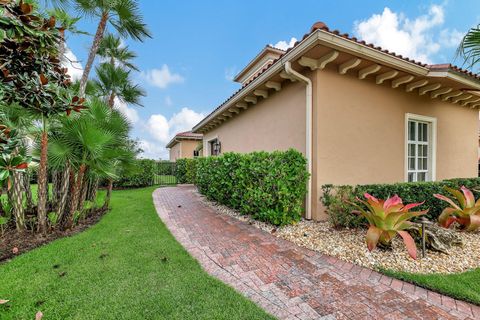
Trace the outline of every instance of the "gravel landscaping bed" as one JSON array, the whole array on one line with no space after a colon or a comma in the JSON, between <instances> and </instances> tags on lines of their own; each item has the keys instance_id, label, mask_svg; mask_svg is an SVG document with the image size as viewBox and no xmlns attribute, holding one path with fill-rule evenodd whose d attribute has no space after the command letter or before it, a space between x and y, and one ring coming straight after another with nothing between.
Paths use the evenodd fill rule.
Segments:
<instances>
[{"instance_id":1,"label":"gravel landscaping bed","mask_svg":"<svg viewBox=\"0 0 480 320\"><path fill-rule=\"evenodd\" d=\"M221 214L226 214L239 220L247 222L256 227L301 246L362 266L377 270L382 269L426 274L439 273L457 273L462 272L480 267L480 232L468 233L459 232L463 242L463 247L453 247L448 254L427 250L426 257L422 259L420 250L418 250L418 259L414 260L410 258L403 243L399 236L392 241L392 250L385 250L377 249L372 252L368 251L365 241L366 230L354 229L337 230L332 228L328 222L318 222L302 220L298 224L278 228L270 224L254 220L253 219L227 207L208 200L200 194L204 202Z\"/></svg>"}]
</instances>

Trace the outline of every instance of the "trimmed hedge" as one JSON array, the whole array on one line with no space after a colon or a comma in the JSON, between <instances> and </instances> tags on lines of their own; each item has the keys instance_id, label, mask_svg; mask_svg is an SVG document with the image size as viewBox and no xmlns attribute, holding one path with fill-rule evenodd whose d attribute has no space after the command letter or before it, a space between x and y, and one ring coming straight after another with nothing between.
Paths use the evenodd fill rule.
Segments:
<instances>
[{"instance_id":1,"label":"trimmed hedge","mask_svg":"<svg viewBox=\"0 0 480 320\"><path fill-rule=\"evenodd\" d=\"M191 184L195 183L196 171L196 166L197 162L196 159L189 159L183 158L181 159L177 159L176 162L176 175L177 183L182 183L180 184L186 183Z\"/></svg>"},{"instance_id":2,"label":"trimmed hedge","mask_svg":"<svg viewBox=\"0 0 480 320\"><path fill-rule=\"evenodd\" d=\"M155 160L147 159L137 159L135 165L136 169L131 173L127 175L122 177L117 181L115 183L115 187L129 188L138 187L152 186L154 183L154 177L157 172L157 163Z\"/></svg>"},{"instance_id":3,"label":"trimmed hedge","mask_svg":"<svg viewBox=\"0 0 480 320\"><path fill-rule=\"evenodd\" d=\"M337 227L357 227L365 223L364 219L356 217L351 213L354 209L352 205L349 204L345 201L354 201L355 197L359 197L363 198L363 194L367 192L378 198L385 199L396 194L401 197L404 203L412 203L426 201L423 205L419 207L420 210L429 209L428 214L424 216L431 220L437 220L442 211L447 205L445 202L435 198L433 194L438 193L448 195L443 188L448 187L459 189L462 185L468 188L474 193L477 199L480 195L480 178L459 178L433 182L400 183L392 184L378 184L351 186L340 186L326 185L322 186L323 195L321 200L329 216L330 221Z\"/></svg>"},{"instance_id":4,"label":"trimmed hedge","mask_svg":"<svg viewBox=\"0 0 480 320\"><path fill-rule=\"evenodd\" d=\"M269 222L275 225L287 225L299 220L303 211L303 204L307 189L308 173L306 169L306 160L300 152L291 149L287 151L263 152L255 152L247 154L228 153L215 157L197 158L196 184L200 192L210 199L237 210L244 214L249 214L255 219Z\"/></svg>"}]
</instances>

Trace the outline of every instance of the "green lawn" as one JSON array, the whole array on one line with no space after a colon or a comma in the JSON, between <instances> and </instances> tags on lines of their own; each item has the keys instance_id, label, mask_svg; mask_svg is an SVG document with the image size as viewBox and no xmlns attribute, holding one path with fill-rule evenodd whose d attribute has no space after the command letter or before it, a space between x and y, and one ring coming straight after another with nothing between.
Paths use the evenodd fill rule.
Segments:
<instances>
[{"instance_id":1,"label":"green lawn","mask_svg":"<svg viewBox=\"0 0 480 320\"><path fill-rule=\"evenodd\" d=\"M151 195L155 187L142 189L114 191L112 199L113 209L96 225L84 232L72 237L61 239L22 255L9 262L0 265L0 299L11 300L7 305L0 305L0 319L33 319L37 311L42 311L45 319L168 319L272 319L269 315L229 287L206 274L199 265L174 239L159 219L153 205Z\"/></svg>"},{"instance_id":2,"label":"green lawn","mask_svg":"<svg viewBox=\"0 0 480 320\"><path fill-rule=\"evenodd\" d=\"M480 268L472 271L457 274L443 275L445 274L427 275L413 274L409 273L388 271L382 271L386 274L405 281L414 283L418 285L446 295L480 305Z\"/></svg>"}]
</instances>

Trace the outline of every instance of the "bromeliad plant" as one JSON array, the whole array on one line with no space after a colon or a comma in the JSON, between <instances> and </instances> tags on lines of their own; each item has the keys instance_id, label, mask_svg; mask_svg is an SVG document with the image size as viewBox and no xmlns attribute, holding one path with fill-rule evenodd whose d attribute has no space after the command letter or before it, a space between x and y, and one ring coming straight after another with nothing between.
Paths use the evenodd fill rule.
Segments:
<instances>
[{"instance_id":1,"label":"bromeliad plant","mask_svg":"<svg viewBox=\"0 0 480 320\"><path fill-rule=\"evenodd\" d=\"M439 222L443 227L448 228L455 222L459 223L464 231L473 231L480 227L480 198L476 202L472 192L464 186L459 189L463 192L447 187L444 189L454 196L458 202L458 204L446 196L439 194L433 194L436 198L444 201L450 204L450 207L445 208L439 217Z\"/></svg>"},{"instance_id":2,"label":"bromeliad plant","mask_svg":"<svg viewBox=\"0 0 480 320\"><path fill-rule=\"evenodd\" d=\"M409 210L423 204L423 202L404 205L401 198L397 195L392 196L386 200L380 200L365 192L364 196L367 200L366 201L356 198L363 206L357 203L351 203L359 210L353 212L366 218L370 226L367 232L366 240L368 249L371 251L376 248L378 243L384 246L389 246L393 238L398 234L402 237L409 254L415 260L417 254L415 242L410 234L406 231L411 225L410 218L417 217L426 214L429 210L410 212Z\"/></svg>"}]
</instances>

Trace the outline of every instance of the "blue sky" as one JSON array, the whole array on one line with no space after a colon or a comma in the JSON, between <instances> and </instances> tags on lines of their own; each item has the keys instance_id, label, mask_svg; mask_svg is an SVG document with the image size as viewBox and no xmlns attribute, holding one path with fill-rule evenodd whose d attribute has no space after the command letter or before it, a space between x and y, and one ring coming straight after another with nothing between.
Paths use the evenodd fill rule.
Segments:
<instances>
[{"instance_id":1,"label":"blue sky","mask_svg":"<svg viewBox=\"0 0 480 320\"><path fill-rule=\"evenodd\" d=\"M141 11L154 37L141 44L127 39L125 43L138 54L137 64L141 71L133 76L142 85L148 94L143 100L144 107L118 106L130 117L134 128L131 136L140 140L145 151L144 157L169 158L164 146L175 132L188 130L202 118L232 94L240 85L230 80L267 44L277 44L283 47L287 46L292 38L301 39L315 21L323 21L331 28L352 34L388 49L428 63L452 62L459 39L469 28L480 23L480 2L476 0L454 1L376 1L372 0L356 1L267 1L217 1L139 0ZM70 35L67 44L81 65L86 59L92 37ZM79 24L79 29L94 33L97 21L85 19Z\"/></svg>"}]
</instances>

